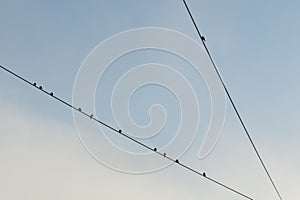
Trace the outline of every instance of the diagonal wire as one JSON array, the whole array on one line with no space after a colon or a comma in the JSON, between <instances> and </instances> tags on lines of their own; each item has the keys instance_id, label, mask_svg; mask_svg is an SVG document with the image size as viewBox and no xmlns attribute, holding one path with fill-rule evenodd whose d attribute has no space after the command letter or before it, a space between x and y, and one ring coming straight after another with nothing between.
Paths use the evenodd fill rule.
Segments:
<instances>
[{"instance_id":1,"label":"diagonal wire","mask_svg":"<svg viewBox=\"0 0 300 200\"><path fill-rule=\"evenodd\" d=\"M188 13L199 36L205 49L214 68L214 69L218 76L226 93L231 104L248 138L255 152L269 179L279 198L282 200L282 198L265 164L264 163L262 158L255 144L246 127L244 122L241 117L237 108L228 90L214 61L211 55L205 42L205 38L200 32L189 8L185 0L183 0L183 2Z\"/></svg>"},{"instance_id":2,"label":"diagonal wire","mask_svg":"<svg viewBox=\"0 0 300 200\"><path fill-rule=\"evenodd\" d=\"M43 87L31 82L19 75L15 73L7 68L0 65L0 69L1 68L7 72L33 87L37 89L60 102L66 106L84 115L90 119L106 127L114 132L119 134L124 137L141 146L165 158L195 174L201 176L206 179L216 184L245 198L250 200L254 200L253 199L247 195L220 182L215 179L208 176L204 173L202 173L184 164L180 163L178 159L174 159L169 156L165 153L159 152L156 148L152 148L149 146L137 140L125 133L120 129L119 130L108 124L96 118L91 114L89 114L83 111L80 107L78 108L74 106L60 98L56 96L51 92L46 91Z\"/></svg>"}]
</instances>

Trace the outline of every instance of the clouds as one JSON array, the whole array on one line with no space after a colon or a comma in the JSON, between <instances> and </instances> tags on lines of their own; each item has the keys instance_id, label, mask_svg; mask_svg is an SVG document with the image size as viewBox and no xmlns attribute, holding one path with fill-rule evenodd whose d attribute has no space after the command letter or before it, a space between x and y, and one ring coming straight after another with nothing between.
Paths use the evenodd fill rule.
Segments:
<instances>
[{"instance_id":1,"label":"clouds","mask_svg":"<svg viewBox=\"0 0 300 200\"><path fill-rule=\"evenodd\" d=\"M300 195L297 187L299 183L299 120L299 52L298 37L300 30L297 22L299 4L296 0L286 3L253 1L249 4L244 2L230 1L220 3L215 1L190 1L192 11L206 38L207 42L237 105L269 169L285 199L295 199ZM153 174L134 176L113 171L99 164L86 153L77 138L70 111L7 75L0 71L0 198L9 200L22 199L121 199L240 199L239 197L180 168L175 165ZM0 15L1 35L0 64L6 64L17 72L36 82L54 90L57 95L71 102L72 90L76 72L87 53L101 41L114 34L131 28L147 26L159 26L179 30L196 38L196 33L180 1L147 1L128 4L115 1L103 1L89 4L85 2L60 5L50 2L45 3L14 1L3 3ZM234 115L229 111L221 140L212 153L203 160L197 160L200 143L199 139L184 156L181 161L217 179L259 199L276 199L275 194L248 141L245 137Z\"/></svg>"},{"instance_id":2,"label":"clouds","mask_svg":"<svg viewBox=\"0 0 300 200\"><path fill-rule=\"evenodd\" d=\"M143 175L139 176L120 173L107 168L96 162L82 147L76 135L74 128L54 120L46 120L39 116L29 114L16 106L2 101L1 104L1 111L0 157L1 161L0 170L0 198L12 200L21 199L27 200L40 199L79 199L142 199L162 198L167 199L180 199L189 194L188 189L178 190L181 186L168 180L168 176L163 173L159 175Z\"/></svg>"},{"instance_id":3,"label":"clouds","mask_svg":"<svg viewBox=\"0 0 300 200\"><path fill-rule=\"evenodd\" d=\"M240 197L179 167L174 165L156 173L141 175L124 174L114 171L103 166L90 157L80 144L73 126L51 119L44 119L41 115L32 114L15 104L11 104L1 100L1 111L0 157L1 161L0 170L0 185L1 189L0 198L14 200L21 198L25 200L44 199L107 199L151 199L155 198L170 199L197 199L201 197L207 199L241 199ZM252 151L246 147L247 141L237 137L240 133L236 130L234 134L228 134L226 126L225 134L211 155L204 160L200 161L192 155L195 149L191 149L182 159L183 162L201 171L205 169L208 175L234 187L259 199L274 199L274 193ZM272 152L264 152L264 156L284 196L292 198L297 192L297 167L286 162L278 162L278 157L272 156ZM234 140L240 141L236 145L232 146Z\"/></svg>"}]
</instances>

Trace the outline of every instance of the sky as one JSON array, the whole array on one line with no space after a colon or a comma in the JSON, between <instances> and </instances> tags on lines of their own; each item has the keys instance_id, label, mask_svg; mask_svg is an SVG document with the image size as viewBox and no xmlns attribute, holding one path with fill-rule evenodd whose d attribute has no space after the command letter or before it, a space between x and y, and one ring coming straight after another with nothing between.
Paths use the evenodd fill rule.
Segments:
<instances>
[{"instance_id":1,"label":"sky","mask_svg":"<svg viewBox=\"0 0 300 200\"><path fill-rule=\"evenodd\" d=\"M138 138L142 136L142 130L156 130L156 126L147 127L153 121L164 127L156 133L145 131L147 138L140 138L146 145L157 146L159 150L169 150L168 155L180 155L180 161L199 171L256 199L278 199L228 100L224 125L218 142L206 157L199 159L199 149L205 138L205 131L209 126L212 109L219 105L210 105L210 95L204 77L196 73L192 66L180 57L161 50L145 49L127 53L111 63L93 90L89 86L90 77L84 78L78 94L81 99L76 99L76 89L83 67L99 44L114 35L137 28L156 27L175 30L189 37L201 47L199 39L181 0L124 1L44 1L0 0L0 64L53 92L57 96L90 112L90 106L94 107L98 118L116 127L125 128L127 116L114 109L126 101L135 127L127 130L141 130L129 132ZM0 75L0 161L0 198L9 200L62 199L174 199L221 199L230 200L243 198L176 165L168 163L162 158L104 129L105 138L124 152L125 157L91 136L91 147L83 145L92 132L89 121L75 114L67 107L1 70ZM300 178L299 119L300 112L299 45L300 26L297 22L300 17L298 1L243 1L231 0L227 1L187 0L190 8L235 103L275 183L284 199L297 199L300 195L298 188ZM122 97L130 91L117 89L117 82L126 78L127 72L138 66L156 62L162 70L166 65L180 72L194 89L200 113L200 126L188 149L183 149L190 132L180 138L176 131L186 119L188 124L194 121L192 113L197 110L190 101L187 114L183 115L180 106L185 104L168 87L152 84L137 89L128 100ZM134 42L135 38L113 47L106 46L104 53L97 57L97 62L105 61L106 56ZM151 73L141 76L131 76L128 81L145 80L151 77ZM156 79L173 80L169 74L158 73ZM133 173L147 171L165 165L169 166L151 173ZM178 41L174 41L170 38L165 38L179 48L186 48ZM172 81L179 92L184 88L181 82ZM94 105L85 104L89 98L94 98ZM116 94L116 101L111 100L114 91L122 91ZM186 49L187 55L195 55L194 51ZM83 123L84 131L80 132L78 123ZM133 152L141 157L127 156ZM94 97L82 95L94 93ZM119 118L119 122L114 122L114 117ZM174 140L178 146L171 145ZM150 43L157 39L153 37Z\"/></svg>"}]
</instances>

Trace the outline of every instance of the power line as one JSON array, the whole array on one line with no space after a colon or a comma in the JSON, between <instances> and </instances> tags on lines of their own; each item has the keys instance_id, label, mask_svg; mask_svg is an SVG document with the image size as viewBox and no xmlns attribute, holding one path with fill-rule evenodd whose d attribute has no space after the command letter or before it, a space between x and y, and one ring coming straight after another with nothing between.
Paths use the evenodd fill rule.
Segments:
<instances>
[{"instance_id":1,"label":"power line","mask_svg":"<svg viewBox=\"0 0 300 200\"><path fill-rule=\"evenodd\" d=\"M218 76L231 104L248 138L257 156L267 175L269 179L279 198L282 200L282 198L266 166L263 161L261 156L256 146L245 125L244 121L243 121L231 96L228 89L227 88L215 63L211 55L205 42L206 41L205 38L200 32L189 8L185 0L183 0L183 2L187 11L200 38L204 47L215 70Z\"/></svg>"},{"instance_id":2,"label":"power line","mask_svg":"<svg viewBox=\"0 0 300 200\"><path fill-rule=\"evenodd\" d=\"M120 129L117 129L110 125L100 120L93 116L93 114L89 114L85 112L79 107L78 108L74 106L60 98L54 95L54 94L55 93L46 91L42 86L38 86L37 83L33 82L33 83L29 81L23 77L15 73L7 68L0 65L0 69L1 68L7 72L33 87L39 90L44 93L60 102L66 106L84 115L90 119L100 124L124 137L145 148L156 153L161 156L186 169L216 184L241 196L247 199L252 200L254 199L245 194L214 179L206 175L206 173L202 173L184 164L180 163L178 159L174 159L170 157L165 153L159 152L156 148L152 148L149 146L135 139L124 132Z\"/></svg>"}]
</instances>

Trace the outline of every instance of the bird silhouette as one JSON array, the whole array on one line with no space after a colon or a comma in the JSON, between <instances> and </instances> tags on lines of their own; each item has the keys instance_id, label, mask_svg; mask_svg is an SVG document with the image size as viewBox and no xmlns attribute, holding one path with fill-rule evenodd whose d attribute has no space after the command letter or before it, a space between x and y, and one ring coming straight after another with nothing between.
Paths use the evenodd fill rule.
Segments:
<instances>
[{"instance_id":1,"label":"bird silhouette","mask_svg":"<svg viewBox=\"0 0 300 200\"><path fill-rule=\"evenodd\" d=\"M122 130L120 128L118 132L121 133L122 133Z\"/></svg>"},{"instance_id":2,"label":"bird silhouette","mask_svg":"<svg viewBox=\"0 0 300 200\"><path fill-rule=\"evenodd\" d=\"M206 173L204 172L203 171L203 176L206 177Z\"/></svg>"},{"instance_id":3,"label":"bird silhouette","mask_svg":"<svg viewBox=\"0 0 300 200\"><path fill-rule=\"evenodd\" d=\"M157 150L157 148L154 148L155 153Z\"/></svg>"}]
</instances>

